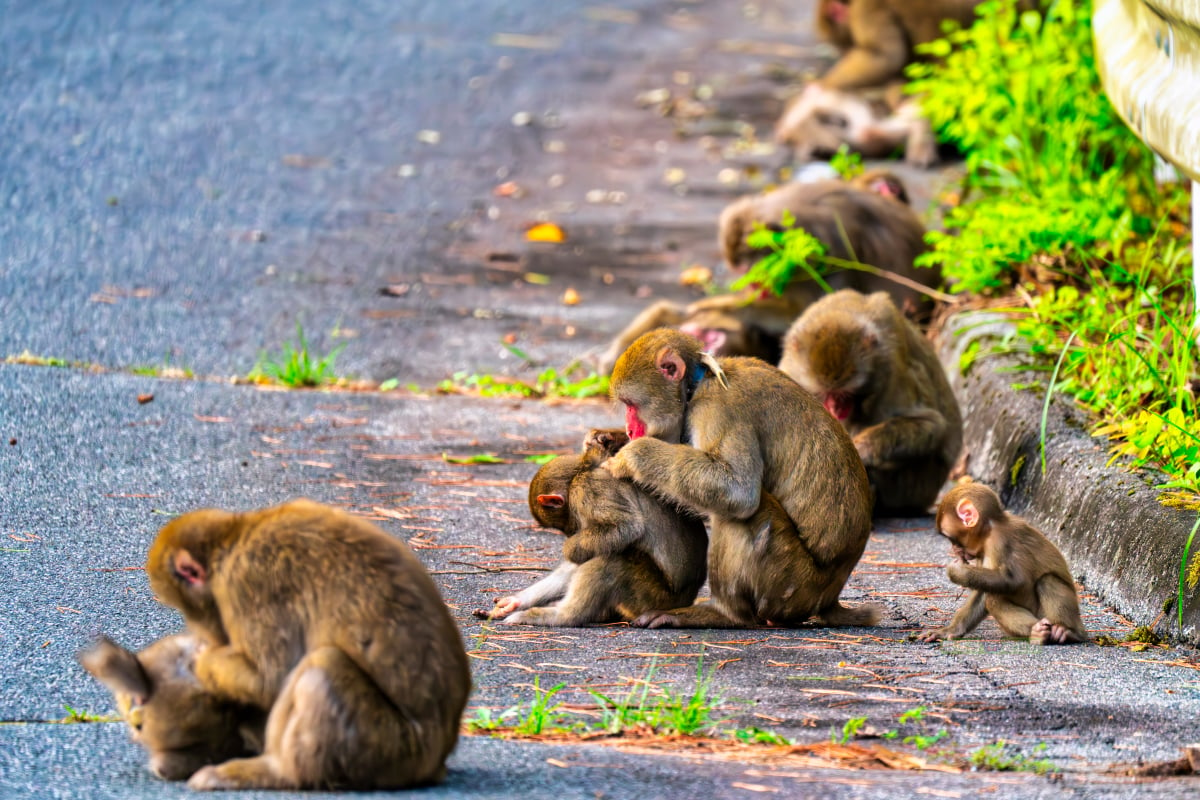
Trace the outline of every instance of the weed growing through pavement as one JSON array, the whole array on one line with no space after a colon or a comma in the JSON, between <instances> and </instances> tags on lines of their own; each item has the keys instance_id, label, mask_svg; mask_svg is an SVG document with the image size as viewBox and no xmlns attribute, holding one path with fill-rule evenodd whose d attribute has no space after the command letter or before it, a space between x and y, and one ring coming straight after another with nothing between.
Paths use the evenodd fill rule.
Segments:
<instances>
[{"instance_id":1,"label":"weed growing through pavement","mask_svg":"<svg viewBox=\"0 0 1200 800\"><path fill-rule=\"evenodd\" d=\"M545 368L532 380L524 380L513 377L457 372L449 379L443 380L436 388L437 392L444 394L468 393L488 397L571 398L607 397L609 386L609 378L592 371L585 371L579 362L575 361L561 369Z\"/></svg>"},{"instance_id":2,"label":"weed growing through pavement","mask_svg":"<svg viewBox=\"0 0 1200 800\"><path fill-rule=\"evenodd\" d=\"M316 358L311 354L301 324L296 322L297 345L285 341L282 352L278 356L263 354L248 376L252 382L274 382L291 387L314 387L333 382L337 379L334 369L334 363L337 356L344 349L345 345L339 345L324 357Z\"/></svg>"},{"instance_id":3,"label":"weed growing through pavement","mask_svg":"<svg viewBox=\"0 0 1200 800\"><path fill-rule=\"evenodd\" d=\"M1045 743L1040 743L1034 747L1031 755L1024 755L1002 739L992 744L983 746L969 754L968 761L976 770L1032 772L1039 775L1056 771L1055 765L1048 759L1038 758L1048 747Z\"/></svg>"},{"instance_id":4,"label":"weed growing through pavement","mask_svg":"<svg viewBox=\"0 0 1200 800\"><path fill-rule=\"evenodd\" d=\"M67 712L67 716L57 721L63 724L88 723L103 723L120 722L120 717L116 715L103 715L76 709L64 703L63 707Z\"/></svg>"}]
</instances>

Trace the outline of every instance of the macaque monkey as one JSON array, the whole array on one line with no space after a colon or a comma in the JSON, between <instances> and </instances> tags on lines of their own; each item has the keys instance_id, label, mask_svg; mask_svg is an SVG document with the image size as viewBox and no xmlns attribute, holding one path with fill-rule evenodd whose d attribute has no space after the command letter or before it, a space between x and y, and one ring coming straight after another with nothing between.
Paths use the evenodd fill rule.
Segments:
<instances>
[{"instance_id":1,"label":"macaque monkey","mask_svg":"<svg viewBox=\"0 0 1200 800\"><path fill-rule=\"evenodd\" d=\"M207 642L195 659L195 673L202 686L214 695L269 711L263 755L201 768L188 782L193 789L340 788L365 789L399 788L439 782L445 775L444 761L457 741L460 718L470 690L469 667L458 629L431 578L407 546L364 520L306 499L241 514L212 509L190 512L165 525L151 546L146 567L152 589L162 601L180 610L192 631Z\"/></svg>"},{"instance_id":2,"label":"macaque monkey","mask_svg":"<svg viewBox=\"0 0 1200 800\"><path fill-rule=\"evenodd\" d=\"M880 292L868 296L848 289L826 296L809 307L786 334L780 368L816 399L847 429L865 466L875 494L876 515L921 515L933 503L958 457L963 439L961 413L940 361L930 342L899 313L888 294Z\"/></svg>"},{"instance_id":3,"label":"macaque monkey","mask_svg":"<svg viewBox=\"0 0 1200 800\"><path fill-rule=\"evenodd\" d=\"M902 151L908 164L924 168L932 167L938 160L937 141L929 121L922 115L918 97L903 95L903 83L895 83L883 89L844 91L813 84L789 103L775 127L775 141L792 147L796 158L801 161L831 157L843 145L868 158L885 158Z\"/></svg>"},{"instance_id":4,"label":"macaque monkey","mask_svg":"<svg viewBox=\"0 0 1200 800\"><path fill-rule=\"evenodd\" d=\"M702 520L671 507L628 481L619 480L600 465L623 446L629 439L622 430L592 430L580 456L561 456L540 467L529 488L529 505L533 516L542 526L559 530L567 535L563 549L564 560L550 575L515 595L499 598L487 617L511 624L578 626L599 622L629 621L650 610L685 605L693 602L705 579L707 537Z\"/></svg>"},{"instance_id":5,"label":"macaque monkey","mask_svg":"<svg viewBox=\"0 0 1200 800\"><path fill-rule=\"evenodd\" d=\"M830 256L883 268L923 286L940 283L940 270L913 267L913 259L926 250L924 225L908 205L908 194L902 181L891 172L873 169L847 182L837 179L787 185L765 194L744 197L727 206L719 219L719 243L726 260L734 271L742 271L767 253L750 249L745 241L757 222L778 231L785 210L794 216L797 224L825 243ZM613 341L598 361L598 370L610 374L617 359L637 338L658 327L673 327L700 339L710 355L753 356L775 364L779 360L781 338L802 311L823 294L819 285L799 275L789 283L780 297L757 288L705 298L685 307L664 300L642 311ZM844 269L831 272L825 279L834 288L852 287L867 291L888 291L907 312L919 318L932 307L928 297L912 288L866 272Z\"/></svg>"},{"instance_id":6,"label":"macaque monkey","mask_svg":"<svg viewBox=\"0 0 1200 800\"><path fill-rule=\"evenodd\" d=\"M825 88L841 91L880 86L903 77L903 68L916 58L916 47L942 37L942 23L948 20L956 21L964 28L972 25L976 19L975 8L984 0L818 0L816 25L821 35L844 52L842 56L818 82Z\"/></svg>"},{"instance_id":7,"label":"macaque monkey","mask_svg":"<svg viewBox=\"0 0 1200 800\"><path fill-rule=\"evenodd\" d=\"M871 495L866 473L847 433L808 394L776 368L753 358L714 358L702 352L700 340L678 331L660 328L639 338L618 360L610 383L613 397L626 407L626 431L632 440L604 464L617 477L628 478L663 499L708 517L712 528L708 570L712 601L674 610L652 610L632 623L644 627L736 627L770 624L795 627L816 615L826 625L868 625L877 621L878 607L844 608L838 596L865 547L871 526Z\"/></svg>"},{"instance_id":8,"label":"macaque monkey","mask_svg":"<svg viewBox=\"0 0 1200 800\"><path fill-rule=\"evenodd\" d=\"M193 674L193 664L201 642L192 635L173 635L157 640L136 654L103 637L78 654L78 658L83 667L113 692L121 716L130 728L132 739L149 750L149 766L154 775L167 780L185 780L202 767L253 754L261 751L265 712L222 699L205 690Z\"/></svg>"},{"instance_id":9,"label":"macaque monkey","mask_svg":"<svg viewBox=\"0 0 1200 800\"><path fill-rule=\"evenodd\" d=\"M949 539L957 561L946 570L951 582L972 590L967 601L946 626L921 634L921 642L960 638L972 630L990 613L1007 636L1028 637L1031 644L1066 644L1086 641L1075 585L1062 553L1040 532L1020 517L1006 513L996 492L980 483L965 483L950 490L939 505L936 517L937 532ZM970 564L981 559L981 565Z\"/></svg>"}]
</instances>

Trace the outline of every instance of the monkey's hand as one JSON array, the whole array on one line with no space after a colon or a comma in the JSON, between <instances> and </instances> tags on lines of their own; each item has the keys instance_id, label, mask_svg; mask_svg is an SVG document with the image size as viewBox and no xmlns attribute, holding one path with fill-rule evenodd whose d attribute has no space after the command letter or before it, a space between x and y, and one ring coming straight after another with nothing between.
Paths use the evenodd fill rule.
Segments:
<instances>
[{"instance_id":1,"label":"monkey's hand","mask_svg":"<svg viewBox=\"0 0 1200 800\"><path fill-rule=\"evenodd\" d=\"M964 563L956 563L948 566L947 571L947 576L950 581L960 586L967 586L970 574L970 568Z\"/></svg>"},{"instance_id":2,"label":"monkey's hand","mask_svg":"<svg viewBox=\"0 0 1200 800\"><path fill-rule=\"evenodd\" d=\"M274 700L274 693L266 686L262 675L245 654L229 645L205 649L196 655L194 671L199 682L210 692L238 702L269 710Z\"/></svg>"},{"instance_id":3,"label":"monkey's hand","mask_svg":"<svg viewBox=\"0 0 1200 800\"><path fill-rule=\"evenodd\" d=\"M497 620L506 618L520 608L520 602L518 597L514 595L497 598L493 607L488 614L489 619Z\"/></svg>"},{"instance_id":4,"label":"monkey's hand","mask_svg":"<svg viewBox=\"0 0 1200 800\"><path fill-rule=\"evenodd\" d=\"M953 558L958 562L962 564L967 564L971 559L970 555L959 545L956 544L951 546L951 553Z\"/></svg>"},{"instance_id":5,"label":"monkey's hand","mask_svg":"<svg viewBox=\"0 0 1200 800\"><path fill-rule=\"evenodd\" d=\"M629 624L634 627L653 629L667 627L669 628L680 627L680 621L676 616L668 612L660 611L652 611L643 614L630 622Z\"/></svg>"},{"instance_id":6,"label":"monkey's hand","mask_svg":"<svg viewBox=\"0 0 1200 800\"><path fill-rule=\"evenodd\" d=\"M566 539L563 546L563 558L575 564L582 564L596 557L597 553L591 548L587 546L590 537L581 536L577 534Z\"/></svg>"}]
</instances>

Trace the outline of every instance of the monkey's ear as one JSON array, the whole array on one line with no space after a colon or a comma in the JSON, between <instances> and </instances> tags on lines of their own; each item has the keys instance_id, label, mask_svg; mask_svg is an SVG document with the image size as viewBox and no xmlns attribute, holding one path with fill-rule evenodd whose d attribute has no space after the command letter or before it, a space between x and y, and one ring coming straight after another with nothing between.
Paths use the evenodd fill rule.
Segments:
<instances>
[{"instance_id":1,"label":"monkey's ear","mask_svg":"<svg viewBox=\"0 0 1200 800\"><path fill-rule=\"evenodd\" d=\"M679 354L672 348L668 346L661 349L656 358L656 366L665 378L673 382L678 382L684 377L685 363Z\"/></svg>"},{"instance_id":2,"label":"monkey's ear","mask_svg":"<svg viewBox=\"0 0 1200 800\"><path fill-rule=\"evenodd\" d=\"M126 694L132 698L134 706L143 704L150 694L151 689L150 682L141 664L134 653L118 645L107 637L101 636L94 644L77 654L78 661L88 672L98 679L112 692Z\"/></svg>"},{"instance_id":3,"label":"monkey's ear","mask_svg":"<svg viewBox=\"0 0 1200 800\"><path fill-rule=\"evenodd\" d=\"M963 525L969 528L973 528L979 523L980 517L979 512L973 503L968 499L963 498L956 506L956 513Z\"/></svg>"},{"instance_id":4,"label":"monkey's ear","mask_svg":"<svg viewBox=\"0 0 1200 800\"><path fill-rule=\"evenodd\" d=\"M201 586L206 582L207 574L205 567L201 564L186 550L179 550L174 556L173 570L176 576L190 586Z\"/></svg>"},{"instance_id":5,"label":"monkey's ear","mask_svg":"<svg viewBox=\"0 0 1200 800\"><path fill-rule=\"evenodd\" d=\"M564 507L566 503L564 496L560 494L537 495L537 501L540 506L544 508L558 509Z\"/></svg>"}]
</instances>

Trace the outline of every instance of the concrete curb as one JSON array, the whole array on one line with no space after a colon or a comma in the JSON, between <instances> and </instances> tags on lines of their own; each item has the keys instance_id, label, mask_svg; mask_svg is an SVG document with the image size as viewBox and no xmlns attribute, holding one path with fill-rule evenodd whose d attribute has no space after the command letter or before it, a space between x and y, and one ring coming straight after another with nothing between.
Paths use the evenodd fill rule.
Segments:
<instances>
[{"instance_id":1,"label":"concrete curb","mask_svg":"<svg viewBox=\"0 0 1200 800\"><path fill-rule=\"evenodd\" d=\"M1012 390L1012 383L1025 382L1047 383L1049 374L1027 370L1017 356L988 356L977 359L963 375L959 360L972 341L1000 338L1012 327L1001 315L969 311L951 317L942 334L940 354L963 411L969 474L997 490L1009 509L1035 524L1064 552L1074 575L1087 589L1141 625L1156 621L1157 632L1194 644L1200 643L1200 592L1186 593L1182 629L1178 629L1176 604L1180 558L1196 517L1195 512L1167 508L1156 501L1158 493L1147 479L1107 464L1108 457L1103 440L1090 437L1087 416L1065 398L1053 400L1047 422L1046 471L1040 470L1039 433L1044 393Z\"/></svg>"}]
</instances>

